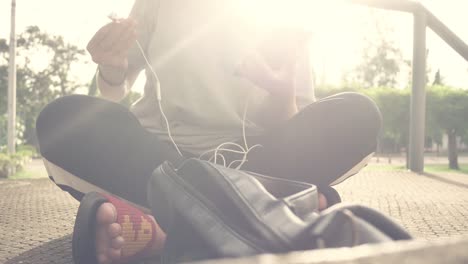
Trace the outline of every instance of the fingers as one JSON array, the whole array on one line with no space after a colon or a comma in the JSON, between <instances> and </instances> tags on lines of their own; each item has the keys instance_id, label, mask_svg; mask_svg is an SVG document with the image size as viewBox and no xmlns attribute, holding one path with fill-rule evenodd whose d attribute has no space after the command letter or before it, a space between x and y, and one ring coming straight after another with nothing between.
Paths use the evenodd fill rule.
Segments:
<instances>
[{"instance_id":1,"label":"fingers","mask_svg":"<svg viewBox=\"0 0 468 264\"><path fill-rule=\"evenodd\" d=\"M111 28L112 23L109 23L99 29L94 35L89 42L87 46L87 50L89 51L94 50L99 43L106 37Z\"/></svg>"},{"instance_id":2,"label":"fingers","mask_svg":"<svg viewBox=\"0 0 468 264\"><path fill-rule=\"evenodd\" d=\"M130 27L121 34L119 40L115 43L110 51L111 52L115 54L124 54L126 55L128 51L134 43L135 42L137 37L136 32L135 30Z\"/></svg>"},{"instance_id":3,"label":"fingers","mask_svg":"<svg viewBox=\"0 0 468 264\"><path fill-rule=\"evenodd\" d=\"M87 49L95 63L109 65L122 64L122 61L125 60L129 50L136 39L136 22L131 19L126 19L124 20L116 20L104 26L96 32L88 44Z\"/></svg>"},{"instance_id":4,"label":"fingers","mask_svg":"<svg viewBox=\"0 0 468 264\"><path fill-rule=\"evenodd\" d=\"M107 35L99 44L102 49L109 50L110 52L114 52L119 51L119 48L123 45L118 45L123 42L127 41L128 37L134 34L135 30L135 24L129 20L125 20L121 22L115 22L111 23L112 25L111 29L107 33Z\"/></svg>"}]
</instances>

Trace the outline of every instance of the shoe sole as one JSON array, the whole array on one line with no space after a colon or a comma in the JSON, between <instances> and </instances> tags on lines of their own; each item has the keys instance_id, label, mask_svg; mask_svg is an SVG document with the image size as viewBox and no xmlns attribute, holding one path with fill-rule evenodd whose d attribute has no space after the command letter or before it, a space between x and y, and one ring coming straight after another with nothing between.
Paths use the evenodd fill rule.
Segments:
<instances>
[{"instance_id":1,"label":"shoe sole","mask_svg":"<svg viewBox=\"0 0 468 264\"><path fill-rule=\"evenodd\" d=\"M94 192L112 195L138 208L144 212L148 214L151 210L147 208L129 201L121 197L107 191L84 180L60 167L44 158L42 158L47 172L52 181L57 185L62 188L61 186L66 186L83 194Z\"/></svg>"},{"instance_id":2,"label":"shoe sole","mask_svg":"<svg viewBox=\"0 0 468 264\"><path fill-rule=\"evenodd\" d=\"M77 264L98 264L96 252L96 214L99 206L108 201L107 199L98 193L92 192L84 196L80 203L74 225L72 240L72 254L73 262Z\"/></svg>"},{"instance_id":3,"label":"shoe sole","mask_svg":"<svg viewBox=\"0 0 468 264\"><path fill-rule=\"evenodd\" d=\"M369 162L374 155L375 153L373 152L367 156L363 158L363 160L358 163L352 168L340 177L330 184L330 186L333 186L343 182L344 181L350 177L358 173L362 168L366 167Z\"/></svg>"},{"instance_id":4,"label":"shoe sole","mask_svg":"<svg viewBox=\"0 0 468 264\"><path fill-rule=\"evenodd\" d=\"M86 181L67 171L58 166L44 158L43 159L44 165L47 171L50 178L59 186L67 186L83 194L91 192L105 193L106 194L114 195L103 189ZM365 167L373 156L374 152L367 156L352 168L340 177L330 184L330 186L333 186L343 182L350 177L358 173L361 169ZM139 208L145 212L149 212L149 209L133 203L121 197L118 197L121 199L138 208Z\"/></svg>"}]
</instances>

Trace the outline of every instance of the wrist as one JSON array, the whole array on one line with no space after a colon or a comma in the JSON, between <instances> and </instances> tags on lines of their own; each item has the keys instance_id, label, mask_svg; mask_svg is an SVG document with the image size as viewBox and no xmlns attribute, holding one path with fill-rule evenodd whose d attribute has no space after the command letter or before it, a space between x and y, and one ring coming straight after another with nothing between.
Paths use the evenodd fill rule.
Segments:
<instances>
[{"instance_id":1,"label":"wrist","mask_svg":"<svg viewBox=\"0 0 468 264\"><path fill-rule=\"evenodd\" d=\"M99 64L98 69L99 76L103 81L111 86L120 86L125 83L127 69L125 68L110 66L100 65Z\"/></svg>"}]
</instances>

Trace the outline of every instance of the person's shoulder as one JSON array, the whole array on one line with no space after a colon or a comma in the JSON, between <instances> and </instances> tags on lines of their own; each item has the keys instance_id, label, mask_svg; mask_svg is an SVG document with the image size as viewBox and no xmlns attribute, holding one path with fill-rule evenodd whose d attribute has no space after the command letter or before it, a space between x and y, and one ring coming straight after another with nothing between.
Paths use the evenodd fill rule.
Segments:
<instances>
[{"instance_id":1,"label":"person's shoulder","mask_svg":"<svg viewBox=\"0 0 468 264\"><path fill-rule=\"evenodd\" d=\"M148 8L152 6L157 6L162 1L160 0L134 0L134 6L140 6L146 8Z\"/></svg>"},{"instance_id":2,"label":"person's shoulder","mask_svg":"<svg viewBox=\"0 0 468 264\"><path fill-rule=\"evenodd\" d=\"M137 3L154 3L162 1L160 0L134 0L136 4Z\"/></svg>"},{"instance_id":3,"label":"person's shoulder","mask_svg":"<svg viewBox=\"0 0 468 264\"><path fill-rule=\"evenodd\" d=\"M145 17L154 15L157 11L161 0L135 0L130 16L136 18L141 17Z\"/></svg>"}]
</instances>

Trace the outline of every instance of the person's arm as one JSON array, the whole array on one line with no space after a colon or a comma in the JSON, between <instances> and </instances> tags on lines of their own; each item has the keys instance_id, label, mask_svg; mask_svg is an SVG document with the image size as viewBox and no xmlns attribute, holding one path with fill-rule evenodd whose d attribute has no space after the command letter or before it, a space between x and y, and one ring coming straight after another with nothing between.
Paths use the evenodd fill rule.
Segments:
<instances>
[{"instance_id":1,"label":"person's arm","mask_svg":"<svg viewBox=\"0 0 468 264\"><path fill-rule=\"evenodd\" d=\"M101 28L90 41L87 48L92 57L93 61L98 64L97 81L97 85L100 92L103 97L113 101L118 101L122 100L133 85L140 72L144 69L145 63L136 41L138 40L143 49L147 50L154 27L158 7L157 6L158 1L136 0L128 19L115 19L110 23Z\"/></svg>"},{"instance_id":2,"label":"person's arm","mask_svg":"<svg viewBox=\"0 0 468 264\"><path fill-rule=\"evenodd\" d=\"M132 85L138 73L129 70L128 56L130 49L134 44L136 39L136 22L132 19L124 19L111 22L99 29L87 45L87 49L91 56L93 61L98 64L97 86L103 97L113 101L118 101L125 97L128 85Z\"/></svg>"},{"instance_id":3,"label":"person's arm","mask_svg":"<svg viewBox=\"0 0 468 264\"><path fill-rule=\"evenodd\" d=\"M110 66L102 66L100 65L98 70L97 77L97 86L102 96L107 99L113 101L117 102L122 100L133 85L140 72L139 70L131 69L121 69Z\"/></svg>"}]
</instances>

